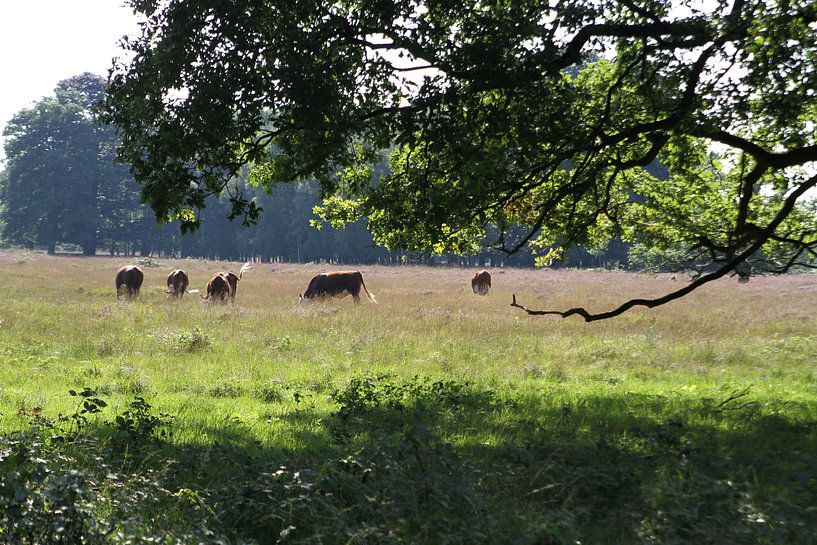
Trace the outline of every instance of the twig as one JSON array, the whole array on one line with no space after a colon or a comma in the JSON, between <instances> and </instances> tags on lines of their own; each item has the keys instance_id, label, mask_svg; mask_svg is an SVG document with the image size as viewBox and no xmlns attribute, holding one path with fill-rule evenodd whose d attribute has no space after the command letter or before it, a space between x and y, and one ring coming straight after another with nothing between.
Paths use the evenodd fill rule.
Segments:
<instances>
[{"instance_id":1,"label":"twig","mask_svg":"<svg viewBox=\"0 0 817 545\"><path fill-rule=\"evenodd\" d=\"M529 309L521 305L517 304L515 294L512 294L513 300L510 306L519 308L523 310L527 313L531 315L559 315L563 317L567 317L571 314L577 313L577 309L572 309L564 312L556 311L551 311L535 310Z\"/></svg>"},{"instance_id":2,"label":"twig","mask_svg":"<svg viewBox=\"0 0 817 545\"><path fill-rule=\"evenodd\" d=\"M748 395L752 385L748 385L745 389L741 390L735 390L731 393L729 397L719 403L713 410L717 412L722 412L726 410L734 410L739 409L751 404L752 403L747 403L739 405L735 407L726 407L726 405L735 401Z\"/></svg>"}]
</instances>

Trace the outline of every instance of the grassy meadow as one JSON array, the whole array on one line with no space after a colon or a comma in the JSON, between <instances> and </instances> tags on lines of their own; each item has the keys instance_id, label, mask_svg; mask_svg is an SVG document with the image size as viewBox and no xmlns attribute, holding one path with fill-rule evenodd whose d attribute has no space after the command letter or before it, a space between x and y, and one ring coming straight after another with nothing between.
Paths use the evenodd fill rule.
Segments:
<instances>
[{"instance_id":1,"label":"grassy meadow","mask_svg":"<svg viewBox=\"0 0 817 545\"><path fill-rule=\"evenodd\" d=\"M380 304L343 299L300 305L297 299L315 273L338 268L318 265L258 264L239 282L235 304L209 305L196 293L171 302L164 292L167 272L181 266L191 275L191 288L202 289L211 272L239 268L240 263L161 259L146 271L140 299L116 301L113 275L127 258L82 258L5 250L0 257L0 542L27 542L300 543L816 543L817 514L817 276L720 280L668 305L590 324L575 318L531 317L509 306L511 295L530 308L607 310L632 297L655 296L679 287L687 278L603 271L493 269L493 291L484 298L470 293L470 269L362 266L364 280Z\"/></svg>"}]
</instances>

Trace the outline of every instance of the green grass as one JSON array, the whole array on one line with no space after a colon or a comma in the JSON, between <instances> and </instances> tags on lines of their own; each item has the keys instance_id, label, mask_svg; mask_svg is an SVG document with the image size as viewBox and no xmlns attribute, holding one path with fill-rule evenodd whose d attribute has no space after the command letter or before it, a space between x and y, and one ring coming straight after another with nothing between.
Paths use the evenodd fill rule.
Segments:
<instances>
[{"instance_id":1,"label":"green grass","mask_svg":"<svg viewBox=\"0 0 817 545\"><path fill-rule=\"evenodd\" d=\"M230 542L375 543L815 543L817 492L817 282L810 276L753 279L748 285L722 280L670 305L598 323L527 316L509 306L512 293L527 307L563 309L582 304L605 310L630 297L656 295L678 287L684 280L616 272L494 270L494 291L485 298L470 293L470 271L452 269L363 267L367 287L378 296L379 305L342 300L298 306L298 295L321 266L258 265L240 281L235 305L208 305L196 294L174 303L163 294L164 278L173 267L189 271L193 288L201 289L210 273L241 265L200 261L168 261L147 270L140 301L115 301L112 278L124 259L56 257L10 252L0 255L4 281L0 287L0 432L9 439L0 444L0 507L20 504L19 496L52 498L24 515L46 526L53 523L53 504L85 505L81 520L114 523L115 532L99 532L99 543L159 536L182 542L223 538ZM78 414L78 398L67 391L91 388L106 405L97 413ZM22 531L0 513L0 534L33 543L45 540ZM92 543L90 522L65 527ZM82 493L65 495L70 486L57 478L80 480Z\"/></svg>"}]
</instances>

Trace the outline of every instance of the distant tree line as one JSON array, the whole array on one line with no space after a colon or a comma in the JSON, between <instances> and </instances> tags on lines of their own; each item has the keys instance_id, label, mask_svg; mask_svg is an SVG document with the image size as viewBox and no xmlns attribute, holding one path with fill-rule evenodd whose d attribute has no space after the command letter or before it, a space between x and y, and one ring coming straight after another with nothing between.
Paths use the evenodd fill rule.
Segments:
<instances>
[{"instance_id":1,"label":"distant tree line","mask_svg":"<svg viewBox=\"0 0 817 545\"><path fill-rule=\"evenodd\" d=\"M528 249L511 256L487 248L471 256L421 254L387 250L376 245L362 220L341 229L327 227L320 230L310 226L314 207L321 203L316 182L304 182L276 185L271 194L246 182L246 176L240 176L232 183L265 212L255 226L229 220L230 202L226 195L221 198L209 197L200 217L202 226L197 231L182 235L177 221L159 226L149 206L140 202L140 188L125 165L113 162L119 138L114 128L99 123L94 107L105 94L105 78L87 73L59 82L54 94L17 113L4 129L6 164L0 176L0 230L4 244L32 248L45 248L51 255L59 251L75 251L87 255L106 254L243 260L253 258L265 261L455 265L477 266L490 265L534 266L534 257ZM592 253L580 248L571 252L570 263L579 266L610 266L626 263L627 247L616 243L604 251Z\"/></svg>"},{"instance_id":2,"label":"distant tree line","mask_svg":"<svg viewBox=\"0 0 817 545\"><path fill-rule=\"evenodd\" d=\"M92 107L104 96L105 79L89 74L82 74L58 83L54 96L46 97L32 106L17 113L4 128L6 161L5 168L0 177L0 203L2 207L2 235L5 243L27 247L45 247L52 255L60 244L79 247L85 255L93 255L100 249L106 247L117 253L142 243L144 235L155 223L148 207L140 205L138 188L126 167L114 162L117 135L112 127L98 123Z\"/></svg>"}]
</instances>

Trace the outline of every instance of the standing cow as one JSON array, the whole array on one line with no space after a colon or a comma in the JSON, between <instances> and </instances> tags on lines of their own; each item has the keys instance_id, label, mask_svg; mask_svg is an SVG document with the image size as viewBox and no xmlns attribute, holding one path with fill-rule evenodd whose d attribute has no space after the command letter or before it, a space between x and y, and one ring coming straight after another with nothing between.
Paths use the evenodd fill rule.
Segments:
<instances>
[{"instance_id":1,"label":"standing cow","mask_svg":"<svg viewBox=\"0 0 817 545\"><path fill-rule=\"evenodd\" d=\"M360 303L360 293L361 289L365 292L368 298L371 302L376 304L377 302L373 294L368 291L364 283L362 275L359 271L345 271L341 272L322 273L315 276L311 279L306 291L299 297L303 300L307 300L328 298L338 296L346 293L352 295L353 299L355 303Z\"/></svg>"},{"instance_id":2,"label":"standing cow","mask_svg":"<svg viewBox=\"0 0 817 545\"><path fill-rule=\"evenodd\" d=\"M128 299L133 299L139 296L140 289L144 279L144 273L138 266L124 266L117 271L115 280L115 284L118 300L123 294Z\"/></svg>"},{"instance_id":3,"label":"standing cow","mask_svg":"<svg viewBox=\"0 0 817 545\"><path fill-rule=\"evenodd\" d=\"M208 282L206 286L206 293L205 300L209 302L226 302L227 299L235 296L234 295L230 283L225 273L215 273Z\"/></svg>"},{"instance_id":4,"label":"standing cow","mask_svg":"<svg viewBox=\"0 0 817 545\"><path fill-rule=\"evenodd\" d=\"M238 275L231 271L221 272L215 273L208 282L206 291L207 293L205 299L209 301L218 300L225 301L228 299L234 302L237 289L238 281L243 277L243 273L252 269L249 262L243 265L240 270Z\"/></svg>"},{"instance_id":5,"label":"standing cow","mask_svg":"<svg viewBox=\"0 0 817 545\"><path fill-rule=\"evenodd\" d=\"M238 282L242 277L244 272L250 271L251 267L249 262L246 262L241 268L238 275L231 271L222 272L217 274L224 275L227 280L229 284L231 289L230 294L230 298L233 302L237 291Z\"/></svg>"},{"instance_id":6,"label":"standing cow","mask_svg":"<svg viewBox=\"0 0 817 545\"><path fill-rule=\"evenodd\" d=\"M189 280L188 274L183 269L176 269L169 273L167 280L167 292L169 298L181 299L184 294L188 292Z\"/></svg>"},{"instance_id":7,"label":"standing cow","mask_svg":"<svg viewBox=\"0 0 817 545\"><path fill-rule=\"evenodd\" d=\"M472 289L475 294L487 295L491 288L491 275L486 269L478 272L472 277L471 282Z\"/></svg>"}]
</instances>

